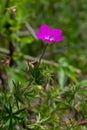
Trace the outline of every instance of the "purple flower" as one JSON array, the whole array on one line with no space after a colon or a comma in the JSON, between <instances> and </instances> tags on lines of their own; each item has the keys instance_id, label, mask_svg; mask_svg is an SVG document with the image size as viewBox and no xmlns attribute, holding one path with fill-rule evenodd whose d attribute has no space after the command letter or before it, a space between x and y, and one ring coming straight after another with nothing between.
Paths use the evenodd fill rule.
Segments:
<instances>
[{"instance_id":1,"label":"purple flower","mask_svg":"<svg viewBox=\"0 0 87 130\"><path fill-rule=\"evenodd\" d=\"M62 36L62 30L56 29L50 29L48 25L44 25L40 27L40 32L36 33L36 36L41 40L49 44L51 44L62 41L63 39L64 41L64 36Z\"/></svg>"}]
</instances>

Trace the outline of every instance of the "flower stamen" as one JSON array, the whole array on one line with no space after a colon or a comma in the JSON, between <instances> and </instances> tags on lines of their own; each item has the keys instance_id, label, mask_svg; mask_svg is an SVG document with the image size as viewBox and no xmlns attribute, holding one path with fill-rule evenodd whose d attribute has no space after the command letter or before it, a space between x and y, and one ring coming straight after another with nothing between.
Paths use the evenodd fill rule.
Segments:
<instances>
[{"instance_id":1,"label":"flower stamen","mask_svg":"<svg viewBox=\"0 0 87 130\"><path fill-rule=\"evenodd\" d=\"M54 41L54 38L50 36L46 36L45 39L46 40Z\"/></svg>"}]
</instances>

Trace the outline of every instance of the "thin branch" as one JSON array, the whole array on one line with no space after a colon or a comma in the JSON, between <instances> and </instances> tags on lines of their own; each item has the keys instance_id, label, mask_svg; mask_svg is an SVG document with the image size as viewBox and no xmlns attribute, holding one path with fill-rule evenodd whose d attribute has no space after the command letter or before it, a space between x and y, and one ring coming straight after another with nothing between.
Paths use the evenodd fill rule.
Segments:
<instances>
[{"instance_id":1,"label":"thin branch","mask_svg":"<svg viewBox=\"0 0 87 130\"><path fill-rule=\"evenodd\" d=\"M39 40L38 39L36 35L34 30L28 22L26 22L25 25L30 34L34 37L35 40Z\"/></svg>"},{"instance_id":2,"label":"thin branch","mask_svg":"<svg viewBox=\"0 0 87 130\"><path fill-rule=\"evenodd\" d=\"M2 53L9 54L9 50L2 48L0 48L0 52Z\"/></svg>"},{"instance_id":3,"label":"thin branch","mask_svg":"<svg viewBox=\"0 0 87 130\"><path fill-rule=\"evenodd\" d=\"M18 36L22 37L26 36L31 35L29 31L20 31L18 35Z\"/></svg>"},{"instance_id":4,"label":"thin branch","mask_svg":"<svg viewBox=\"0 0 87 130\"><path fill-rule=\"evenodd\" d=\"M32 63L39 62L39 56L38 58L30 56L31 55L24 55L24 59L27 60L32 61ZM43 63L54 66L55 67L59 67L59 64L55 62L50 60L50 61L43 59L42 58L41 63ZM0 48L0 52L5 54L8 55L9 54L9 50L2 48ZM80 72L81 71L77 68L75 68L75 72L79 74Z\"/></svg>"},{"instance_id":5,"label":"thin branch","mask_svg":"<svg viewBox=\"0 0 87 130\"><path fill-rule=\"evenodd\" d=\"M42 58L41 62L49 65L54 65L52 66L58 67L59 66L58 63L57 63L53 61L50 61L43 59ZM39 60L39 58L36 58L28 55L24 55L24 59L36 62L40 61ZM0 52L5 54L8 55L9 54L9 50L2 48L0 48Z\"/></svg>"},{"instance_id":6,"label":"thin branch","mask_svg":"<svg viewBox=\"0 0 87 130\"><path fill-rule=\"evenodd\" d=\"M87 120L82 120L84 121L80 121L78 124L78 126L87 124Z\"/></svg>"},{"instance_id":7,"label":"thin branch","mask_svg":"<svg viewBox=\"0 0 87 130\"><path fill-rule=\"evenodd\" d=\"M21 31L20 31L18 35L18 36L22 37L31 35L32 34L28 31L25 30ZM34 34L35 33L39 30L37 29L38 30L34 30Z\"/></svg>"},{"instance_id":8,"label":"thin branch","mask_svg":"<svg viewBox=\"0 0 87 130\"><path fill-rule=\"evenodd\" d=\"M59 66L59 64L53 61L50 61L43 59L42 58L41 62L46 64L51 65L57 67ZM24 57L26 60L35 61L33 62L38 62L39 60L39 58L36 58L28 55L24 55Z\"/></svg>"}]
</instances>

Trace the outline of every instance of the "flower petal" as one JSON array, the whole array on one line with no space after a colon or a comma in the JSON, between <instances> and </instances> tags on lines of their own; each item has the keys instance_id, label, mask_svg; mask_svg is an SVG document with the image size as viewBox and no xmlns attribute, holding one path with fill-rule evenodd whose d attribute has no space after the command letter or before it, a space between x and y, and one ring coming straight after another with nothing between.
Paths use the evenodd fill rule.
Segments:
<instances>
[{"instance_id":1,"label":"flower petal","mask_svg":"<svg viewBox=\"0 0 87 130\"><path fill-rule=\"evenodd\" d=\"M50 29L49 29L48 25L44 25L40 27L40 32L43 34L48 35L50 33Z\"/></svg>"},{"instance_id":2,"label":"flower petal","mask_svg":"<svg viewBox=\"0 0 87 130\"><path fill-rule=\"evenodd\" d=\"M55 40L55 42L59 42L64 40L64 36L60 36L62 37L57 37Z\"/></svg>"},{"instance_id":3,"label":"flower petal","mask_svg":"<svg viewBox=\"0 0 87 130\"><path fill-rule=\"evenodd\" d=\"M36 35L39 39L44 40L44 36L40 33L36 33Z\"/></svg>"},{"instance_id":4,"label":"flower petal","mask_svg":"<svg viewBox=\"0 0 87 130\"><path fill-rule=\"evenodd\" d=\"M61 36L62 34L62 30L56 29L51 29L51 32L52 36Z\"/></svg>"}]
</instances>

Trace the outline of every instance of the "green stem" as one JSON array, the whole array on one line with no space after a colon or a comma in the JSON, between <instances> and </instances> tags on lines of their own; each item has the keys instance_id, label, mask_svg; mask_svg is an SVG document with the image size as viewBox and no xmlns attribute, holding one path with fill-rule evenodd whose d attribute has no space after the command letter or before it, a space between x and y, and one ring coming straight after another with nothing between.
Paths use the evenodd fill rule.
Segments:
<instances>
[{"instance_id":1,"label":"green stem","mask_svg":"<svg viewBox=\"0 0 87 130\"><path fill-rule=\"evenodd\" d=\"M45 53L46 49L49 44L46 44L46 45L43 50L42 54L39 59L38 64L38 69L40 64L40 63Z\"/></svg>"}]
</instances>

